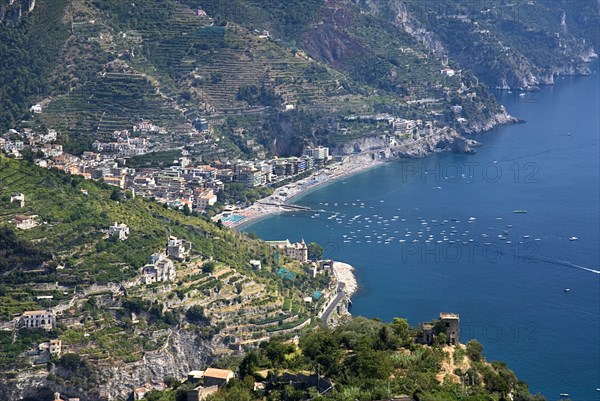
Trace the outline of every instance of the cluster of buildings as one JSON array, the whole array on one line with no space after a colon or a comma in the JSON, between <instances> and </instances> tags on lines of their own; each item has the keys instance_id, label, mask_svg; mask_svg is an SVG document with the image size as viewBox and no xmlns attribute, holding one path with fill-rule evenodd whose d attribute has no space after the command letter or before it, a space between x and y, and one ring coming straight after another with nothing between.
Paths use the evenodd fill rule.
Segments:
<instances>
[{"instance_id":1,"label":"cluster of buildings","mask_svg":"<svg viewBox=\"0 0 600 401\"><path fill-rule=\"evenodd\" d=\"M290 178L314 169L316 165L330 159L328 147L320 153L327 155L324 158L316 159L311 155L306 153L302 156L298 157L280 158L267 159L263 160L245 161L240 160L224 162L216 162L211 164L217 171L217 177L223 182L238 182L249 188L261 186Z\"/></svg>"},{"instance_id":2,"label":"cluster of buildings","mask_svg":"<svg viewBox=\"0 0 600 401\"><path fill-rule=\"evenodd\" d=\"M163 129L145 120L133 126L133 134L128 130L114 131L111 140L106 142L96 141L92 144L93 151L83 152L82 156L75 156L63 151L62 145L54 143L59 136L54 129L43 133L36 133L29 129L25 129L21 132L10 130L0 138L0 148L19 158L23 150L28 148L40 155L40 151L44 157L36 160L36 164L45 168L55 167L74 175L80 175L87 179L101 180L107 184L131 191L134 196L142 196L152 198L171 207L183 209L187 205L190 210L204 211L218 201L217 193L224 189L225 183L240 183L249 189L282 181L309 171L331 159L328 146L307 147L301 157L278 158L247 161L242 160L216 161L210 164L198 165L191 165L189 150L181 150L181 156L171 166L163 168L127 168L127 158L147 153L154 148L147 137L156 134L165 133ZM207 119L197 118L193 121L194 133L208 133L210 128ZM128 234L118 231L119 238L124 239Z\"/></svg>"},{"instance_id":3,"label":"cluster of buildings","mask_svg":"<svg viewBox=\"0 0 600 401\"><path fill-rule=\"evenodd\" d=\"M189 372L186 377L182 379L182 382L190 383L195 386L187 392L186 397L187 401L199 401L203 400L208 396L217 392L219 388L226 384L235 377L235 373L227 369L208 368L205 370L194 370ZM147 384L143 387L138 387L133 390L133 400L143 400L147 393L153 390L164 390L165 385Z\"/></svg>"},{"instance_id":4,"label":"cluster of buildings","mask_svg":"<svg viewBox=\"0 0 600 401\"><path fill-rule=\"evenodd\" d=\"M48 341L37 344L33 344L33 346L27 354L28 356L33 358L33 365L39 365L44 364L51 361L52 357L60 357L62 349L62 341L59 339L51 339Z\"/></svg>"},{"instance_id":5,"label":"cluster of buildings","mask_svg":"<svg viewBox=\"0 0 600 401\"><path fill-rule=\"evenodd\" d=\"M191 243L185 240L172 236L170 236L167 243L166 252L153 253L150 258L150 263L145 265L142 269L142 282L147 285L158 282L171 282L175 280L176 276L176 271L173 259L179 260L183 260L191 253Z\"/></svg>"},{"instance_id":6,"label":"cluster of buildings","mask_svg":"<svg viewBox=\"0 0 600 401\"><path fill-rule=\"evenodd\" d=\"M0 137L0 149L2 149L9 154L20 157L23 150L27 148L37 151L41 151L47 157L53 157L62 154L62 145L52 143L58 139L57 131L51 129L46 132L41 133L33 131L29 128L24 128L21 133L11 128L4 136Z\"/></svg>"},{"instance_id":7,"label":"cluster of buildings","mask_svg":"<svg viewBox=\"0 0 600 401\"><path fill-rule=\"evenodd\" d=\"M404 139L414 139L415 128L417 130L423 128L430 128L434 125L434 121L412 120L402 118L388 114L377 114L373 115L355 115L344 118L347 121L361 121L380 122L387 125L390 128L391 134Z\"/></svg>"},{"instance_id":8,"label":"cluster of buildings","mask_svg":"<svg viewBox=\"0 0 600 401\"><path fill-rule=\"evenodd\" d=\"M123 157L128 157L142 155L148 152L148 140L142 137L132 138L126 137L128 138L118 138L113 142L105 142L95 141L92 145L92 149L97 152L108 153Z\"/></svg>"}]
</instances>

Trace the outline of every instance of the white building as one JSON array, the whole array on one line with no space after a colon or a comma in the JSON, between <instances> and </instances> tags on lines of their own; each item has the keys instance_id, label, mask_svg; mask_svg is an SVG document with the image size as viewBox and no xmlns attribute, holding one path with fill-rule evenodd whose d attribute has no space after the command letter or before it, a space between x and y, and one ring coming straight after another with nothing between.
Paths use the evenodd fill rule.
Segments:
<instances>
[{"instance_id":1,"label":"white building","mask_svg":"<svg viewBox=\"0 0 600 401\"><path fill-rule=\"evenodd\" d=\"M123 223L119 224L116 222L111 226L109 228L109 235L112 237L116 236L119 240L125 240L129 234L130 233L129 228L126 224Z\"/></svg>"},{"instance_id":2,"label":"white building","mask_svg":"<svg viewBox=\"0 0 600 401\"><path fill-rule=\"evenodd\" d=\"M217 195L213 193L213 189L205 189L198 193L195 197L195 203L196 209L200 210L204 210L210 206L214 205L217 201Z\"/></svg>"},{"instance_id":3,"label":"white building","mask_svg":"<svg viewBox=\"0 0 600 401\"><path fill-rule=\"evenodd\" d=\"M15 202L19 202L20 206L20 208L23 208L25 204L25 197L23 193L13 193L11 196L10 201L11 203Z\"/></svg>"},{"instance_id":4,"label":"white building","mask_svg":"<svg viewBox=\"0 0 600 401\"><path fill-rule=\"evenodd\" d=\"M25 311L19 320L19 327L36 328L41 328L46 330L50 330L54 328L56 324L56 318L55 314L53 310L49 309L50 310Z\"/></svg>"},{"instance_id":5,"label":"white building","mask_svg":"<svg viewBox=\"0 0 600 401\"><path fill-rule=\"evenodd\" d=\"M48 157L55 157L59 156L63 154L63 149L62 145L58 144L45 144L41 149L41 150L47 158Z\"/></svg>"},{"instance_id":6,"label":"white building","mask_svg":"<svg viewBox=\"0 0 600 401\"><path fill-rule=\"evenodd\" d=\"M49 341L49 348L48 348L50 355L53 355L60 356L62 348L62 341L59 339L54 339Z\"/></svg>"},{"instance_id":7,"label":"white building","mask_svg":"<svg viewBox=\"0 0 600 401\"><path fill-rule=\"evenodd\" d=\"M330 156L328 147L320 146L316 147L307 147L304 151L304 155L310 156L314 158L315 160L320 161L329 160Z\"/></svg>"},{"instance_id":8,"label":"white building","mask_svg":"<svg viewBox=\"0 0 600 401\"><path fill-rule=\"evenodd\" d=\"M37 215L26 216L24 215L17 215L12 221L16 226L17 228L25 230L33 228L38 225L37 220L36 222Z\"/></svg>"},{"instance_id":9,"label":"white building","mask_svg":"<svg viewBox=\"0 0 600 401\"><path fill-rule=\"evenodd\" d=\"M440 74L445 74L446 76L451 77L455 75L455 70L449 67L446 67L440 71L442 73Z\"/></svg>"}]
</instances>

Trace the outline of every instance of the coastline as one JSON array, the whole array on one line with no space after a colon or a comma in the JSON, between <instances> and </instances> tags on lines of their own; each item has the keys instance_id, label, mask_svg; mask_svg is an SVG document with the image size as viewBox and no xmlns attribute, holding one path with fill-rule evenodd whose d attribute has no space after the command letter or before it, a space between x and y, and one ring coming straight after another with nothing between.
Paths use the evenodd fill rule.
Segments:
<instances>
[{"instance_id":1,"label":"coastline","mask_svg":"<svg viewBox=\"0 0 600 401\"><path fill-rule=\"evenodd\" d=\"M391 160L379 160L364 162L357 160L353 160L347 162L335 165L328 169L319 171L304 179L290 183L282 187L276 189L273 194L257 201L252 205L243 209L232 211L232 215L244 216L242 220L238 222L225 223L228 227L239 231L254 223L274 215L297 210L289 207L296 201L302 197L316 190L340 180L377 167ZM223 217L223 213L213 217L213 220L217 220Z\"/></svg>"},{"instance_id":2,"label":"coastline","mask_svg":"<svg viewBox=\"0 0 600 401\"><path fill-rule=\"evenodd\" d=\"M348 299L350 299L357 292L358 288L358 283L356 277L354 273L355 268L351 265L347 263L337 261L333 261L333 273L338 282L344 284L344 291Z\"/></svg>"}]
</instances>

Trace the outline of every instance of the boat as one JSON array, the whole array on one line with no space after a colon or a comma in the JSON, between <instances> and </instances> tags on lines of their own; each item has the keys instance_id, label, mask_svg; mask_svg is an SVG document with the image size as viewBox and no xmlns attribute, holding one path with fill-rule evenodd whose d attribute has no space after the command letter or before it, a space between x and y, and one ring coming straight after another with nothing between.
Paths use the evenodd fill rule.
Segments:
<instances>
[{"instance_id":1,"label":"boat","mask_svg":"<svg viewBox=\"0 0 600 401\"><path fill-rule=\"evenodd\" d=\"M573 236L568 239L571 241L576 241L579 239L577 237Z\"/></svg>"},{"instance_id":2,"label":"boat","mask_svg":"<svg viewBox=\"0 0 600 401\"><path fill-rule=\"evenodd\" d=\"M527 210L513 210L513 213L527 213Z\"/></svg>"},{"instance_id":3,"label":"boat","mask_svg":"<svg viewBox=\"0 0 600 401\"><path fill-rule=\"evenodd\" d=\"M569 394L567 393L561 393L560 396L563 397L569 397Z\"/></svg>"},{"instance_id":4,"label":"boat","mask_svg":"<svg viewBox=\"0 0 600 401\"><path fill-rule=\"evenodd\" d=\"M570 290L571 289L567 288L563 291L566 292L570 292Z\"/></svg>"}]
</instances>

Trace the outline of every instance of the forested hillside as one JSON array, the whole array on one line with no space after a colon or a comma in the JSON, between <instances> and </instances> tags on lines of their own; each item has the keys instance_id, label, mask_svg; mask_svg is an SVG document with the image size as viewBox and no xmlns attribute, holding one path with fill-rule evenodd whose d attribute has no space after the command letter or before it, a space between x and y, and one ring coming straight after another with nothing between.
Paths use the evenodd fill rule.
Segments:
<instances>
[{"instance_id":1,"label":"forested hillside","mask_svg":"<svg viewBox=\"0 0 600 401\"><path fill-rule=\"evenodd\" d=\"M469 132L481 130L500 109L485 87L519 87L529 89L553 82L555 75L589 73L585 64L598 46L598 5L593 0L529 2L524 0L484 2L358 1L318 0L303 2L177 0L161 1L47 0L34 3L22 0L9 4L4 0L0 20L1 99L0 130L18 126L57 129L66 148L76 153L88 149L93 140L148 118L175 132L186 132L192 119L200 115L212 120L232 145L251 155L244 142L252 138L271 154L298 154L296 143L328 143L350 139L340 137L339 124L345 116L385 112L402 118L431 120ZM450 107L463 105L465 122L457 125ZM353 138L374 134L354 124L347 123ZM27 111L35 103L41 103L42 113L32 114ZM453 73L440 73L446 67ZM479 96L468 95L473 89Z\"/></svg>"}]
</instances>

